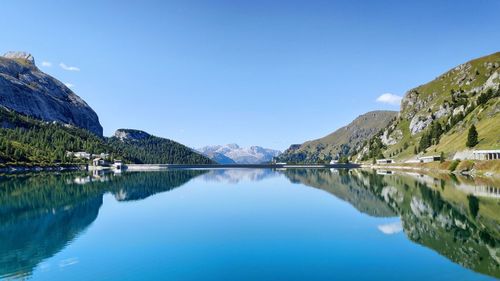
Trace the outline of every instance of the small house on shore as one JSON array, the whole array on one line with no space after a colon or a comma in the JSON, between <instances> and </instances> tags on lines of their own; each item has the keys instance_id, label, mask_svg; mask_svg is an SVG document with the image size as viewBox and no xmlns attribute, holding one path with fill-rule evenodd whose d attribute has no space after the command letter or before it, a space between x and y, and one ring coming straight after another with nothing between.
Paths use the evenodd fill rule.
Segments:
<instances>
[{"instance_id":1,"label":"small house on shore","mask_svg":"<svg viewBox=\"0 0 500 281\"><path fill-rule=\"evenodd\" d=\"M121 170L123 167L122 161L120 160L115 160L113 166L116 170Z\"/></svg>"},{"instance_id":2,"label":"small house on shore","mask_svg":"<svg viewBox=\"0 0 500 281\"><path fill-rule=\"evenodd\" d=\"M426 156L418 157L419 162L422 163L428 163L436 161L440 161L441 160L441 156L437 155L433 155L431 156Z\"/></svg>"},{"instance_id":3,"label":"small house on shore","mask_svg":"<svg viewBox=\"0 0 500 281\"><path fill-rule=\"evenodd\" d=\"M108 161L105 160L101 158L94 158L92 161L93 166L97 167L100 166L109 166L109 165Z\"/></svg>"},{"instance_id":4,"label":"small house on shore","mask_svg":"<svg viewBox=\"0 0 500 281\"><path fill-rule=\"evenodd\" d=\"M473 154L473 159L476 160L499 160L500 158L500 150L475 150L471 153Z\"/></svg>"},{"instance_id":5,"label":"small house on shore","mask_svg":"<svg viewBox=\"0 0 500 281\"><path fill-rule=\"evenodd\" d=\"M379 164L391 164L396 162L392 159L376 159L376 163Z\"/></svg>"}]
</instances>

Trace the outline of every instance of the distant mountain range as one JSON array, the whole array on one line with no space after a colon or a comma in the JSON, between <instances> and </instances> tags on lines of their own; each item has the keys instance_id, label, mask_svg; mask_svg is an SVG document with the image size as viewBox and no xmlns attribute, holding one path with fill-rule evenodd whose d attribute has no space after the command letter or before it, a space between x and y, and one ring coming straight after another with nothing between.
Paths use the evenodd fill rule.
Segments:
<instances>
[{"instance_id":1,"label":"distant mountain range","mask_svg":"<svg viewBox=\"0 0 500 281\"><path fill-rule=\"evenodd\" d=\"M236 144L228 144L226 145L219 145L207 146L197 149L201 153L205 155L211 159L221 164L256 164L270 162L277 156L281 153L280 151L261 147L259 146L252 146L247 148L241 147Z\"/></svg>"}]
</instances>

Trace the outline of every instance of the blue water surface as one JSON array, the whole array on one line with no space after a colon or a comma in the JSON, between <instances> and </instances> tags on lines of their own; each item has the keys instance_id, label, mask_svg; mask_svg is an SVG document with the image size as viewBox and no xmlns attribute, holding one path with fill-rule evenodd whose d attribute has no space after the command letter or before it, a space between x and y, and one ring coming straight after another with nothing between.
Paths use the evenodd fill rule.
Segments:
<instances>
[{"instance_id":1,"label":"blue water surface","mask_svg":"<svg viewBox=\"0 0 500 281\"><path fill-rule=\"evenodd\" d=\"M387 182L378 192L362 186L363 174L343 173L327 170L312 175L299 173L290 175L282 171L260 170L210 170L190 172L178 171L103 175L99 180L85 176L59 176L53 181L63 182L61 190L74 196L63 206L56 205L63 199L53 194L43 195L48 201L45 206L20 202L9 211L22 213L19 217L9 218L8 224L0 227L1 237L9 237L8 245L1 241L0 268L4 278L41 280L307 280L493 280L499 276L493 257L469 261L465 266L452 254L448 257L442 248L428 246L424 237L409 239L414 225L425 225L425 219L409 222L403 221L402 216L416 216L412 209L421 191L406 191L401 182L402 195L408 206L383 199L391 185ZM454 205L441 196L443 213L450 214ZM447 245L446 234L454 231L450 226L442 229L443 243ZM439 242L441 229L428 229ZM460 242L451 242L447 247L460 247ZM85 188L91 189L83 195L74 195ZM31 187L26 191L22 190L24 182L17 184L23 192L33 192ZM3 185L20 180L6 178ZM483 252L483 243L479 243L477 252ZM392 175L396 183L403 176ZM10 193L12 201L19 195ZM68 214L63 218L57 217L59 213ZM495 240L496 231L489 235ZM411 189L422 188L409 185Z\"/></svg>"}]
</instances>

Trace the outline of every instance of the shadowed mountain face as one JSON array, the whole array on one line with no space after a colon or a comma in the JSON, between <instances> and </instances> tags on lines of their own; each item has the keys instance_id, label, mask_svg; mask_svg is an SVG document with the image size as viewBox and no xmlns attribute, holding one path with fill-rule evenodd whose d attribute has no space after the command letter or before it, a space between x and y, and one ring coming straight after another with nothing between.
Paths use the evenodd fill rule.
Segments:
<instances>
[{"instance_id":1,"label":"shadowed mountain face","mask_svg":"<svg viewBox=\"0 0 500 281\"><path fill-rule=\"evenodd\" d=\"M29 54L21 52L10 52L4 56L0 56L0 105L20 113L46 121L56 121L86 129L97 135L102 136L103 130L97 115L89 105L61 82L39 70L35 65L34 58Z\"/></svg>"},{"instance_id":2,"label":"shadowed mountain face","mask_svg":"<svg viewBox=\"0 0 500 281\"><path fill-rule=\"evenodd\" d=\"M16 176L0 177L0 277L11 276L29 276L35 267L44 260L56 254L77 237L96 219L103 202L103 195L107 192L111 192L118 201L140 200L161 192L169 191L186 183L195 177L205 173L206 171L183 170L185 171L144 174L138 173L128 173L118 177L110 176L102 176L93 178L85 174L42 174L34 176L20 175Z\"/></svg>"}]
</instances>

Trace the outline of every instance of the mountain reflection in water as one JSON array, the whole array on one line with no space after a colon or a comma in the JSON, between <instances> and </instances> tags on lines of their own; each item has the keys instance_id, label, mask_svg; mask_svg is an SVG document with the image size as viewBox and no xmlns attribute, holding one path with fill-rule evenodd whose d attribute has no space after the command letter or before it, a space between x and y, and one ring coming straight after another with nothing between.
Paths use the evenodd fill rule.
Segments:
<instances>
[{"instance_id":1,"label":"mountain reflection in water","mask_svg":"<svg viewBox=\"0 0 500 281\"><path fill-rule=\"evenodd\" d=\"M180 170L180 171L160 173L125 173L119 176L107 175L98 175L93 178L85 174L61 174L13 175L0 177L0 277L9 276L22 276L29 275L33 269L43 260L50 257L61 250L83 231L97 218L99 210L103 202L103 194L110 191L118 201L140 200L160 192L168 191L184 184L193 178L207 172L194 170Z\"/></svg>"},{"instance_id":2,"label":"mountain reflection in water","mask_svg":"<svg viewBox=\"0 0 500 281\"><path fill-rule=\"evenodd\" d=\"M494 277L500 278L500 208L498 184L487 179L475 179L452 176L433 176L397 173L386 174L374 171L362 170L294 169L278 171L264 169L218 169L214 170L178 170L163 172L137 173L125 173L118 175L57 174L11 175L0 177L0 278L29 276L37 265L64 249L96 219L103 204L103 195L110 192L117 201L141 200L161 192L165 192L181 186L193 179L211 182L237 183L243 180L257 181L284 176L292 183L320 189L350 204L359 211L373 217L401 217L401 222L384 224L378 227L381 232L391 234L403 231L409 239L435 251L466 268Z\"/></svg>"}]
</instances>

